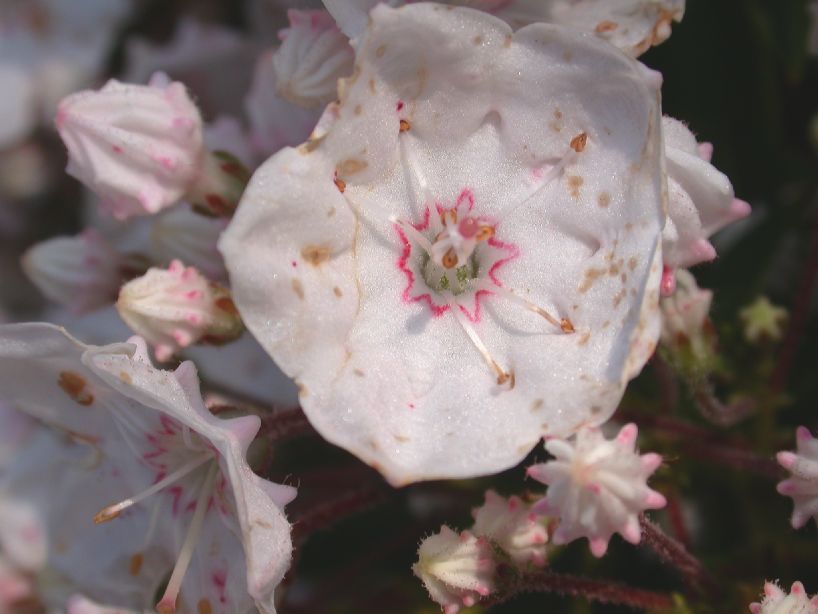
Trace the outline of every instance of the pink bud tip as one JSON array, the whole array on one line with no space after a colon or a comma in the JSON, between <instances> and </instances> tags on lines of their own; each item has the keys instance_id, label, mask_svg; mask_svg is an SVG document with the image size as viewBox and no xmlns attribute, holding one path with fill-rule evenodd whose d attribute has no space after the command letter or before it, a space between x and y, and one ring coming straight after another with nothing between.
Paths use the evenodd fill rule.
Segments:
<instances>
[{"instance_id":1,"label":"pink bud tip","mask_svg":"<svg viewBox=\"0 0 818 614\"><path fill-rule=\"evenodd\" d=\"M703 142L698 145L698 152L700 158L707 162L711 162L714 149L713 144L709 142Z\"/></svg>"},{"instance_id":2,"label":"pink bud tip","mask_svg":"<svg viewBox=\"0 0 818 614\"><path fill-rule=\"evenodd\" d=\"M803 594L805 591L803 584L799 581L795 581L791 586L791 593L796 594Z\"/></svg>"},{"instance_id":3,"label":"pink bud tip","mask_svg":"<svg viewBox=\"0 0 818 614\"><path fill-rule=\"evenodd\" d=\"M490 593L490 589L486 586L482 585L478 585L475 589L475 591L479 594L484 597L489 595Z\"/></svg>"},{"instance_id":4,"label":"pink bud tip","mask_svg":"<svg viewBox=\"0 0 818 614\"><path fill-rule=\"evenodd\" d=\"M662 461L661 455L654 453L648 453L640 456L641 463L644 469L649 472L652 473L661 465Z\"/></svg>"},{"instance_id":5,"label":"pink bud tip","mask_svg":"<svg viewBox=\"0 0 818 614\"><path fill-rule=\"evenodd\" d=\"M608 546L608 540L599 537L597 538L592 538L590 541L590 548L591 552L595 557L600 558L606 554Z\"/></svg>"},{"instance_id":6,"label":"pink bud tip","mask_svg":"<svg viewBox=\"0 0 818 614\"><path fill-rule=\"evenodd\" d=\"M469 607L473 606L476 602L474 598L470 595L465 595L462 600L463 604L467 607Z\"/></svg>"},{"instance_id":7,"label":"pink bud tip","mask_svg":"<svg viewBox=\"0 0 818 614\"><path fill-rule=\"evenodd\" d=\"M730 214L732 218L737 219L741 219L748 216L751 212L751 206L747 202L740 199L733 199L730 208Z\"/></svg>"},{"instance_id":8,"label":"pink bud tip","mask_svg":"<svg viewBox=\"0 0 818 614\"><path fill-rule=\"evenodd\" d=\"M456 614L458 613L460 609L459 605L455 604L450 604L445 606L444 606L443 610L444 614Z\"/></svg>"},{"instance_id":9,"label":"pink bud tip","mask_svg":"<svg viewBox=\"0 0 818 614\"><path fill-rule=\"evenodd\" d=\"M797 457L794 453L787 451L783 451L778 453L777 453L776 457L779 464L786 469L791 469L795 465L797 461Z\"/></svg>"},{"instance_id":10,"label":"pink bud tip","mask_svg":"<svg viewBox=\"0 0 818 614\"><path fill-rule=\"evenodd\" d=\"M803 441L811 440L813 438L811 432L807 428L803 426L799 426L796 431L796 436L798 440Z\"/></svg>"},{"instance_id":11,"label":"pink bud tip","mask_svg":"<svg viewBox=\"0 0 818 614\"><path fill-rule=\"evenodd\" d=\"M587 489L594 494L597 495L601 494L601 488L599 484L594 483L590 483L586 485Z\"/></svg>"},{"instance_id":12,"label":"pink bud tip","mask_svg":"<svg viewBox=\"0 0 818 614\"><path fill-rule=\"evenodd\" d=\"M749 607L751 614L759 614L761 611L761 604L757 603L751 603Z\"/></svg>"},{"instance_id":13,"label":"pink bud tip","mask_svg":"<svg viewBox=\"0 0 818 614\"><path fill-rule=\"evenodd\" d=\"M765 596L769 597L773 597L777 595L781 592L776 585L770 582L765 582L764 588L764 592Z\"/></svg>"},{"instance_id":14,"label":"pink bud tip","mask_svg":"<svg viewBox=\"0 0 818 614\"><path fill-rule=\"evenodd\" d=\"M666 498L662 494L655 491L650 491L645 499L645 504L647 508L654 509L660 509L665 507L667 503Z\"/></svg>"},{"instance_id":15,"label":"pink bud tip","mask_svg":"<svg viewBox=\"0 0 818 614\"><path fill-rule=\"evenodd\" d=\"M671 296L674 292L676 287L676 278L675 269L664 265L660 285L661 295L665 297Z\"/></svg>"},{"instance_id":16,"label":"pink bud tip","mask_svg":"<svg viewBox=\"0 0 818 614\"><path fill-rule=\"evenodd\" d=\"M715 259L717 254L715 249L711 243L705 239L700 239L693 245L693 250L697 257L702 261L709 261Z\"/></svg>"},{"instance_id":17,"label":"pink bud tip","mask_svg":"<svg viewBox=\"0 0 818 614\"><path fill-rule=\"evenodd\" d=\"M620 431L617 436L617 441L623 444L629 445L635 442L638 434L638 429L636 425L632 423L629 423L622 427Z\"/></svg>"}]
</instances>

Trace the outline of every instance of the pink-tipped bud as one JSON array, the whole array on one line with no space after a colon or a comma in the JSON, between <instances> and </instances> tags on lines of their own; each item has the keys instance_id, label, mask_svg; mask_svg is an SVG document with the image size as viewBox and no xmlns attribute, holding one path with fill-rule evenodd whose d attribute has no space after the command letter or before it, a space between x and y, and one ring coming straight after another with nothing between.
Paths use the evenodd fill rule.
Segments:
<instances>
[{"instance_id":1,"label":"pink-tipped bud","mask_svg":"<svg viewBox=\"0 0 818 614\"><path fill-rule=\"evenodd\" d=\"M104 204L115 217L122 219L137 215L150 215L177 202L188 192L201 173L205 151L203 145L202 122L199 112L181 83L173 82L163 85L133 85L111 80L100 90L79 92L64 99L60 104L56 123L58 131L68 150L69 160L67 171L100 196Z\"/></svg>"},{"instance_id":2,"label":"pink-tipped bud","mask_svg":"<svg viewBox=\"0 0 818 614\"><path fill-rule=\"evenodd\" d=\"M243 325L229 294L225 289L209 281L194 268L184 266L180 261L173 261L167 270L152 268L143 276L133 280L121 288L117 308L123 320L138 334L154 345L157 358L163 361L169 359L174 353L195 342L224 343L238 338L243 333Z\"/></svg>"},{"instance_id":3,"label":"pink-tipped bud","mask_svg":"<svg viewBox=\"0 0 818 614\"><path fill-rule=\"evenodd\" d=\"M540 560L545 561L548 536L545 520L533 513L530 507L518 497L514 496L507 499L490 490L485 492L485 503L473 512L475 520L472 531L477 535L488 538L507 554L514 563L520 566L526 566L530 561Z\"/></svg>"}]
</instances>

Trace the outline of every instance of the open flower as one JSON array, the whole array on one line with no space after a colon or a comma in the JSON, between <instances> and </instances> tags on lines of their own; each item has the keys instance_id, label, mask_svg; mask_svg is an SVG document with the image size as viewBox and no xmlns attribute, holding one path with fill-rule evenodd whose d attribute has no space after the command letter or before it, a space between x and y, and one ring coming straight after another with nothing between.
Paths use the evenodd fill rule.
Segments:
<instances>
[{"instance_id":1,"label":"open flower","mask_svg":"<svg viewBox=\"0 0 818 614\"><path fill-rule=\"evenodd\" d=\"M801 582L797 581L792 584L789 594L781 589L776 583L766 582L764 586L764 595L762 601L750 604L749 609L752 614L818 614L818 596L810 598L806 593L804 586Z\"/></svg>"},{"instance_id":2,"label":"open flower","mask_svg":"<svg viewBox=\"0 0 818 614\"><path fill-rule=\"evenodd\" d=\"M446 0L448 4L462 5L488 12L504 20L516 29L537 22L553 23L595 33L630 55L636 57L654 45L664 42L670 35L672 21L681 21L685 8L685 0ZM324 0L325 5L347 35L353 38L357 37L365 27L369 11L382 0ZM404 4L404 0L389 0L388 5L397 6Z\"/></svg>"},{"instance_id":3,"label":"open flower","mask_svg":"<svg viewBox=\"0 0 818 614\"><path fill-rule=\"evenodd\" d=\"M818 439L814 438L808 429L802 426L796 430L796 452L784 451L777 453L777 459L780 465L790 472L792 476L778 484L777 489L779 493L792 498L794 503L794 509L791 521L793 527L797 529L802 527L813 517L818 523Z\"/></svg>"},{"instance_id":4,"label":"open flower","mask_svg":"<svg viewBox=\"0 0 818 614\"><path fill-rule=\"evenodd\" d=\"M494 584L495 563L491 546L485 538L479 538L466 531L458 534L444 524L438 533L425 538L420 545L418 552L418 560L413 566L413 572L424 584L433 600L442 606L445 614L456 614L462 606L469 607L492 592Z\"/></svg>"},{"instance_id":5,"label":"open flower","mask_svg":"<svg viewBox=\"0 0 818 614\"><path fill-rule=\"evenodd\" d=\"M377 467L396 485L422 479L489 474L518 463L543 434L567 436L583 425L607 420L627 383L653 352L658 334L659 235L663 221L660 131L656 84L643 67L605 43L564 28L537 23L513 34L503 21L474 10L425 4L393 9L381 5L372 12L372 25L358 45L355 75L343 83L341 103L323 135L296 149L284 149L257 171L234 218L220 240L237 306L251 331L287 374L300 382L302 408L323 436Z\"/></svg>"},{"instance_id":6,"label":"open flower","mask_svg":"<svg viewBox=\"0 0 818 614\"><path fill-rule=\"evenodd\" d=\"M144 548L121 552L113 539L110 556L128 556L138 577L144 564L151 571L147 556L163 551L173 567L157 609L164 614L180 607L183 612L244 612L254 604L265 614L275 611L272 592L289 564L291 547L288 524L281 509L294 495L294 489L267 482L252 472L244 456L261 423L254 415L222 420L210 414L202 402L194 365L186 361L174 372L156 370L150 363L143 340L100 347L82 345L59 328L43 323L0 327L0 387L15 406L43 419L93 446L103 457L120 458L126 453L140 473L129 472L105 492L109 502L93 518L111 532L139 536ZM156 516L148 532L133 525L133 519L143 513ZM94 597L93 586L79 586L78 590Z\"/></svg>"},{"instance_id":7,"label":"open flower","mask_svg":"<svg viewBox=\"0 0 818 614\"><path fill-rule=\"evenodd\" d=\"M472 530L476 535L488 537L494 542L518 565L525 565L531 563L537 566L546 565L546 544L548 540L548 531L541 517L531 511L531 507L515 495L507 499L490 490L485 492L485 503L472 511L475 520Z\"/></svg>"},{"instance_id":8,"label":"open flower","mask_svg":"<svg viewBox=\"0 0 818 614\"><path fill-rule=\"evenodd\" d=\"M641 455L635 452L637 428L633 423L622 428L615 439L607 441L597 428L581 429L573 443L557 439L546 440L545 447L557 459L528 467L527 475L549 486L546 496L536 507L545 512L559 517L560 523L553 536L554 544L564 544L582 537L588 538L592 553L599 558L605 554L611 536L618 531L628 542L636 544L642 539L638 516L643 510L663 508L666 502L662 495L647 486L647 479L661 464L661 456L653 453Z\"/></svg>"}]
</instances>

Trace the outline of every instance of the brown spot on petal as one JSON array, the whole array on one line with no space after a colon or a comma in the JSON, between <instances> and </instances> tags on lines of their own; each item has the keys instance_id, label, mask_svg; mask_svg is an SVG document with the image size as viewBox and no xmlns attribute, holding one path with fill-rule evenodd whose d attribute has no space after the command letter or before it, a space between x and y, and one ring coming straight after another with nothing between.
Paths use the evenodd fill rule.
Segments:
<instances>
[{"instance_id":1,"label":"brown spot on petal","mask_svg":"<svg viewBox=\"0 0 818 614\"><path fill-rule=\"evenodd\" d=\"M563 60L567 62L569 62L572 60L573 56L572 52L568 50L565 50L562 55Z\"/></svg>"},{"instance_id":2,"label":"brown spot on petal","mask_svg":"<svg viewBox=\"0 0 818 614\"><path fill-rule=\"evenodd\" d=\"M383 57L386 51L386 46L385 44L381 44L381 45L377 47L375 53L376 57L380 58Z\"/></svg>"},{"instance_id":3,"label":"brown spot on petal","mask_svg":"<svg viewBox=\"0 0 818 614\"><path fill-rule=\"evenodd\" d=\"M340 298L344 295L343 294L340 288L336 286L333 288L333 292L336 297Z\"/></svg>"},{"instance_id":4,"label":"brown spot on petal","mask_svg":"<svg viewBox=\"0 0 818 614\"><path fill-rule=\"evenodd\" d=\"M626 296L628 292L624 289L621 290L615 295L613 299L613 308L617 308L621 302Z\"/></svg>"},{"instance_id":5,"label":"brown spot on petal","mask_svg":"<svg viewBox=\"0 0 818 614\"><path fill-rule=\"evenodd\" d=\"M366 161L355 159L348 159L343 161L338 165L337 170L338 174L341 175L346 176L355 174L367 168L368 164Z\"/></svg>"},{"instance_id":6,"label":"brown spot on petal","mask_svg":"<svg viewBox=\"0 0 818 614\"><path fill-rule=\"evenodd\" d=\"M403 119L401 119L399 123L399 132L403 133L409 131L410 129L410 125L408 121Z\"/></svg>"},{"instance_id":7,"label":"brown spot on petal","mask_svg":"<svg viewBox=\"0 0 818 614\"><path fill-rule=\"evenodd\" d=\"M566 318L560 319L560 327L563 333L569 334L575 332L574 326L570 320Z\"/></svg>"},{"instance_id":8,"label":"brown spot on petal","mask_svg":"<svg viewBox=\"0 0 818 614\"><path fill-rule=\"evenodd\" d=\"M130 374L125 371L121 371L119 374L119 378L122 382L126 384L130 384L132 383L132 379L130 375Z\"/></svg>"},{"instance_id":9,"label":"brown spot on petal","mask_svg":"<svg viewBox=\"0 0 818 614\"><path fill-rule=\"evenodd\" d=\"M591 332L584 332L580 337L578 341L578 345L583 346L588 342L591 336Z\"/></svg>"},{"instance_id":10,"label":"brown spot on petal","mask_svg":"<svg viewBox=\"0 0 818 614\"><path fill-rule=\"evenodd\" d=\"M635 256L633 256L629 258L628 263L628 267L632 272L636 269L638 262L638 258Z\"/></svg>"},{"instance_id":11,"label":"brown spot on petal","mask_svg":"<svg viewBox=\"0 0 818 614\"><path fill-rule=\"evenodd\" d=\"M618 24L614 22L606 20L598 23L594 30L598 33L605 33L610 32L618 28Z\"/></svg>"},{"instance_id":12,"label":"brown spot on petal","mask_svg":"<svg viewBox=\"0 0 818 614\"><path fill-rule=\"evenodd\" d=\"M573 198L578 199L580 195L580 189L584 182L583 178L579 176L569 176L567 179L568 189L569 193Z\"/></svg>"},{"instance_id":13,"label":"brown spot on petal","mask_svg":"<svg viewBox=\"0 0 818 614\"><path fill-rule=\"evenodd\" d=\"M473 43L476 45L481 45L483 42L483 37L480 35L473 37Z\"/></svg>"},{"instance_id":14,"label":"brown spot on petal","mask_svg":"<svg viewBox=\"0 0 818 614\"><path fill-rule=\"evenodd\" d=\"M584 131L574 137L570 142L570 146L574 151L578 153L582 152L585 148L587 144L587 135Z\"/></svg>"},{"instance_id":15,"label":"brown spot on petal","mask_svg":"<svg viewBox=\"0 0 818 614\"><path fill-rule=\"evenodd\" d=\"M513 36L509 35L505 38L503 45L506 48L510 48L512 44L513 40Z\"/></svg>"},{"instance_id":16,"label":"brown spot on petal","mask_svg":"<svg viewBox=\"0 0 818 614\"><path fill-rule=\"evenodd\" d=\"M206 598L201 598L197 604L197 614L212 614L212 607L209 600Z\"/></svg>"},{"instance_id":17,"label":"brown spot on petal","mask_svg":"<svg viewBox=\"0 0 818 614\"><path fill-rule=\"evenodd\" d=\"M303 286L299 279L293 278L291 282L292 289L299 299L304 300L304 291Z\"/></svg>"},{"instance_id":18,"label":"brown spot on petal","mask_svg":"<svg viewBox=\"0 0 818 614\"><path fill-rule=\"evenodd\" d=\"M370 78L368 83L371 93L374 94L376 93L376 86L374 78Z\"/></svg>"},{"instance_id":19,"label":"brown spot on petal","mask_svg":"<svg viewBox=\"0 0 818 614\"><path fill-rule=\"evenodd\" d=\"M594 405L590 407L591 414L595 415L601 413L602 409L600 406Z\"/></svg>"},{"instance_id":20,"label":"brown spot on petal","mask_svg":"<svg viewBox=\"0 0 818 614\"><path fill-rule=\"evenodd\" d=\"M393 438L397 441L401 443L405 443L410 441L410 438L402 435L394 434L393 433Z\"/></svg>"},{"instance_id":21,"label":"brown spot on petal","mask_svg":"<svg viewBox=\"0 0 818 614\"><path fill-rule=\"evenodd\" d=\"M129 563L129 574L133 576L137 576L141 570L144 558L141 553L138 553L131 556Z\"/></svg>"},{"instance_id":22,"label":"brown spot on petal","mask_svg":"<svg viewBox=\"0 0 818 614\"><path fill-rule=\"evenodd\" d=\"M62 371L59 375L58 384L63 391L74 401L80 405L84 406L88 406L92 404L94 400L93 394L88 391L86 387L87 383L85 379L80 375L71 371Z\"/></svg>"},{"instance_id":23,"label":"brown spot on petal","mask_svg":"<svg viewBox=\"0 0 818 614\"><path fill-rule=\"evenodd\" d=\"M353 369L353 374L357 376L358 377L365 377L365 373L361 370L356 368L357 369Z\"/></svg>"},{"instance_id":24,"label":"brown spot on petal","mask_svg":"<svg viewBox=\"0 0 818 614\"><path fill-rule=\"evenodd\" d=\"M344 193L346 188L346 183L338 177L334 177L334 182L339 191L339 192Z\"/></svg>"},{"instance_id":25,"label":"brown spot on petal","mask_svg":"<svg viewBox=\"0 0 818 614\"><path fill-rule=\"evenodd\" d=\"M362 106L359 104L355 106L353 110L354 115L358 116L362 114Z\"/></svg>"},{"instance_id":26,"label":"brown spot on petal","mask_svg":"<svg viewBox=\"0 0 818 614\"><path fill-rule=\"evenodd\" d=\"M530 409L533 412L537 411L541 409L544 403L544 399L535 399L532 403Z\"/></svg>"},{"instance_id":27,"label":"brown spot on petal","mask_svg":"<svg viewBox=\"0 0 818 614\"><path fill-rule=\"evenodd\" d=\"M601 192L598 196L597 200L600 207L605 208L609 206L611 201L611 197L609 193L605 192Z\"/></svg>"},{"instance_id":28,"label":"brown spot on petal","mask_svg":"<svg viewBox=\"0 0 818 614\"><path fill-rule=\"evenodd\" d=\"M317 267L330 258L330 248L327 246L306 245L301 251L301 255L304 260L313 266Z\"/></svg>"},{"instance_id":29,"label":"brown spot on petal","mask_svg":"<svg viewBox=\"0 0 818 614\"><path fill-rule=\"evenodd\" d=\"M597 279L605 274L607 270L603 269L589 268L591 269L586 270L584 276L583 280L579 287L578 291L581 293L587 292L593 285Z\"/></svg>"}]
</instances>

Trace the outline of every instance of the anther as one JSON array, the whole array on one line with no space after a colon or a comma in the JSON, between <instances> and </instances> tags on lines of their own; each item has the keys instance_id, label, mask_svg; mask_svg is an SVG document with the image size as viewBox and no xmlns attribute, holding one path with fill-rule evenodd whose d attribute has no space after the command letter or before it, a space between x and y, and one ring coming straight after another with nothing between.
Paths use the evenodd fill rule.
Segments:
<instances>
[{"instance_id":1,"label":"anther","mask_svg":"<svg viewBox=\"0 0 818 614\"><path fill-rule=\"evenodd\" d=\"M344 193L346 188L346 183L341 179L336 176L334 179L334 182L339 192Z\"/></svg>"},{"instance_id":2,"label":"anther","mask_svg":"<svg viewBox=\"0 0 818 614\"><path fill-rule=\"evenodd\" d=\"M408 121L403 119L401 119L399 123L399 130L401 133L406 132L410 130L410 125Z\"/></svg>"},{"instance_id":3,"label":"anther","mask_svg":"<svg viewBox=\"0 0 818 614\"><path fill-rule=\"evenodd\" d=\"M575 332L573 324L568 319L563 318L559 320L544 309L510 291L487 280L481 280L477 285L478 289L488 291L517 304L537 314L556 327L560 328L563 333L569 334Z\"/></svg>"},{"instance_id":4,"label":"anther","mask_svg":"<svg viewBox=\"0 0 818 614\"><path fill-rule=\"evenodd\" d=\"M453 248L450 248L444 255L442 258L442 263L445 268L451 269L457 266L458 260L457 254Z\"/></svg>"},{"instance_id":5,"label":"anther","mask_svg":"<svg viewBox=\"0 0 818 614\"><path fill-rule=\"evenodd\" d=\"M574 333L575 329L571 321L563 317L560 321L560 327L563 332L567 334Z\"/></svg>"}]
</instances>

